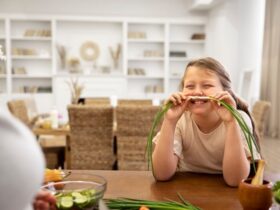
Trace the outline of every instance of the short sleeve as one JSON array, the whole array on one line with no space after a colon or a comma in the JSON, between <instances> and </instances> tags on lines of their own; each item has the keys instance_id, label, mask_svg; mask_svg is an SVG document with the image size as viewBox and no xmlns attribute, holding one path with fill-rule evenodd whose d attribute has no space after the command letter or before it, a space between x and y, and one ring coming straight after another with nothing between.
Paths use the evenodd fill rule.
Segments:
<instances>
[{"instance_id":1,"label":"short sleeve","mask_svg":"<svg viewBox=\"0 0 280 210\"><path fill-rule=\"evenodd\" d=\"M242 134L242 136L243 144L247 158L251 158L251 152L250 152L248 144L244 134L241 128L240 127ZM252 134L252 123L250 118L245 112L241 111L239 111L239 112L243 118L245 122L249 128ZM253 148L252 146L253 151L254 159L259 159L261 158L260 155L257 150L255 145L254 144L253 142L252 144Z\"/></svg>"},{"instance_id":2,"label":"short sleeve","mask_svg":"<svg viewBox=\"0 0 280 210\"><path fill-rule=\"evenodd\" d=\"M176 154L180 159L182 152L182 144L181 133L177 122L177 125L175 129L174 136L174 141L173 148L174 154ZM156 144L157 144L159 140L160 133L159 131L153 139L153 143Z\"/></svg>"}]
</instances>

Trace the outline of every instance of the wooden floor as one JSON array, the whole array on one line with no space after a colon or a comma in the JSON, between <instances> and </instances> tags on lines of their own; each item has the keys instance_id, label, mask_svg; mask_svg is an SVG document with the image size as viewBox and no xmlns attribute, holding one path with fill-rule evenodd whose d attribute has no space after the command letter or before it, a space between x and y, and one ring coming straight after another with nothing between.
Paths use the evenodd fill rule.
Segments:
<instances>
[{"instance_id":1,"label":"wooden floor","mask_svg":"<svg viewBox=\"0 0 280 210\"><path fill-rule=\"evenodd\" d=\"M261 145L262 153L267 163L266 169L265 170L269 172L275 172L280 173L280 139L274 139L266 137L262 140Z\"/></svg>"}]
</instances>

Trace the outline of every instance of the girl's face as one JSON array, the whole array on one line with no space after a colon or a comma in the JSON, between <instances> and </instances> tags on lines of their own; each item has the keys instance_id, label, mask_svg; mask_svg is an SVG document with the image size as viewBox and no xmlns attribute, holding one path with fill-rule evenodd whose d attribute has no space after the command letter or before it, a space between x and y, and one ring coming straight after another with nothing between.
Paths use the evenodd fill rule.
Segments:
<instances>
[{"instance_id":1,"label":"girl's face","mask_svg":"<svg viewBox=\"0 0 280 210\"><path fill-rule=\"evenodd\" d=\"M212 95L213 96L217 93L224 90L223 89L223 88L219 78L215 73L208 69L203 68L194 66L190 66L187 71L184 79L184 83L183 92L187 94L187 95L198 96L208 96ZM191 112L196 114L205 113L209 112L212 108L211 107L211 103L208 101L196 101L194 102L190 102L188 107Z\"/></svg>"}]
</instances>

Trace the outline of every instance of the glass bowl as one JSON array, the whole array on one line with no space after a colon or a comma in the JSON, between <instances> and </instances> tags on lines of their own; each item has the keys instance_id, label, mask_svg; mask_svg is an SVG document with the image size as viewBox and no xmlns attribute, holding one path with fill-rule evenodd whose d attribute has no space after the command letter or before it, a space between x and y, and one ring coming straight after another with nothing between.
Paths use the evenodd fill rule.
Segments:
<instances>
[{"instance_id":1,"label":"glass bowl","mask_svg":"<svg viewBox=\"0 0 280 210\"><path fill-rule=\"evenodd\" d=\"M72 180L57 182L49 183L41 187L42 190L46 190L52 193L56 198L56 205L58 210L89 210L98 209L98 203L101 198L103 198L106 189L107 181L103 177L96 175L90 175L86 181L84 178L81 180Z\"/></svg>"}]
</instances>

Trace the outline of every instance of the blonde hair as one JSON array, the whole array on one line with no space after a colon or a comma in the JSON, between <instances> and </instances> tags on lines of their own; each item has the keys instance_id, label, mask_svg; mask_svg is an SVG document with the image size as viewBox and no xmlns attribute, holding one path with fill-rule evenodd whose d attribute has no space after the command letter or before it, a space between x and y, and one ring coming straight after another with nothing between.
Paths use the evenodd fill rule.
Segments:
<instances>
[{"instance_id":1,"label":"blonde hair","mask_svg":"<svg viewBox=\"0 0 280 210\"><path fill-rule=\"evenodd\" d=\"M223 65L218 61L213 58L209 57L204 57L206 58L202 58L190 61L186 67L183 78L182 79L180 85L182 90L184 86L184 79L185 79L188 68L192 66L199 67L202 69L209 70L217 75L220 80L221 83L224 90L229 92L235 101L238 110L242 110L243 111L250 117L252 125L253 133L253 135L259 148L260 148L260 145L258 133L256 131L254 120L253 120L251 115L248 109L248 105L240 98L236 96L231 87L231 82L229 74L226 71Z\"/></svg>"}]
</instances>

